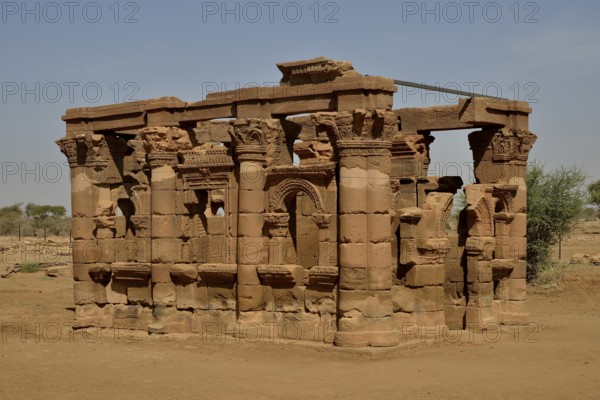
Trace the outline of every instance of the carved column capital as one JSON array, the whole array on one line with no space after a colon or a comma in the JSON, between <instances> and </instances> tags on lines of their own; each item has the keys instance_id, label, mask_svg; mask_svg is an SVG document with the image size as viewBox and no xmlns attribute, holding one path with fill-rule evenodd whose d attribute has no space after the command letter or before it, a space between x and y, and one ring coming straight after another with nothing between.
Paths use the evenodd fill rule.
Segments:
<instances>
[{"instance_id":1,"label":"carved column capital","mask_svg":"<svg viewBox=\"0 0 600 400\"><path fill-rule=\"evenodd\" d=\"M371 110L357 109L352 112L340 112L336 113L326 112L313 114L312 119L318 129L325 130L332 141L340 152L340 156L347 156L367 154L368 155L388 152L391 145L392 139L397 131L397 118L394 112L383 110Z\"/></svg>"},{"instance_id":2,"label":"carved column capital","mask_svg":"<svg viewBox=\"0 0 600 400\"><path fill-rule=\"evenodd\" d=\"M139 130L145 152L146 151L148 161L151 167L156 167L166 165L173 166L177 166L177 153L181 151L190 150L192 147L188 132L182 129L174 127L153 126L155 127L146 127Z\"/></svg>"},{"instance_id":3,"label":"carved column capital","mask_svg":"<svg viewBox=\"0 0 600 400\"><path fill-rule=\"evenodd\" d=\"M231 122L229 132L235 147L239 161L253 161L266 162L268 166L272 161L276 150L276 146L282 142L284 136L282 127L280 121L275 119L248 118L250 119L238 119Z\"/></svg>"},{"instance_id":4,"label":"carved column capital","mask_svg":"<svg viewBox=\"0 0 600 400\"><path fill-rule=\"evenodd\" d=\"M496 242L495 237L468 237L465 246L465 250L468 256L490 260L493 258L493 254Z\"/></svg>"},{"instance_id":5,"label":"carved column capital","mask_svg":"<svg viewBox=\"0 0 600 400\"><path fill-rule=\"evenodd\" d=\"M192 146L188 132L182 129L175 127L151 126L153 127L146 127L139 130L143 143L144 148L147 153L158 152L175 152L192 149Z\"/></svg>"},{"instance_id":6,"label":"carved column capital","mask_svg":"<svg viewBox=\"0 0 600 400\"><path fill-rule=\"evenodd\" d=\"M85 162L85 154L82 150L83 146L81 146L81 139L74 138L70 137L61 139L55 142L60 148L61 152L66 156L70 167L76 166Z\"/></svg>"},{"instance_id":7,"label":"carved column capital","mask_svg":"<svg viewBox=\"0 0 600 400\"><path fill-rule=\"evenodd\" d=\"M148 163L151 168L155 168L159 167L164 166L176 167L178 164L178 160L177 153L165 152L155 152L147 154Z\"/></svg>"},{"instance_id":8,"label":"carved column capital","mask_svg":"<svg viewBox=\"0 0 600 400\"><path fill-rule=\"evenodd\" d=\"M492 161L516 161L522 163L526 162L530 151L537 138L535 134L525 130L518 130L502 129L493 135L491 142L492 150Z\"/></svg>"},{"instance_id":9,"label":"carved column capital","mask_svg":"<svg viewBox=\"0 0 600 400\"><path fill-rule=\"evenodd\" d=\"M316 213L311 216L312 221L317 225L319 229L323 229L324 230L328 229L332 221L332 214L328 214Z\"/></svg>"},{"instance_id":10,"label":"carved column capital","mask_svg":"<svg viewBox=\"0 0 600 400\"><path fill-rule=\"evenodd\" d=\"M285 237L287 234L290 216L286 213L267 213L264 217L264 221L265 225L272 237Z\"/></svg>"}]
</instances>

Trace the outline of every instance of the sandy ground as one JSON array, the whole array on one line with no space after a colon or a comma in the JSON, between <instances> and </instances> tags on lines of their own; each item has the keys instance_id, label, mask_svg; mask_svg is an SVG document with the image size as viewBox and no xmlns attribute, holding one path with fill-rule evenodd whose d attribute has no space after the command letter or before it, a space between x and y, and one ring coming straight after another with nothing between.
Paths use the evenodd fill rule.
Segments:
<instances>
[{"instance_id":1,"label":"sandy ground","mask_svg":"<svg viewBox=\"0 0 600 400\"><path fill-rule=\"evenodd\" d=\"M428 399L599 399L600 393L600 267L577 266L565 276L564 290L551 292L532 291L528 299L532 324L517 330L508 329L485 336L463 332L458 344L453 337L434 332L429 341L405 347L386 354L354 354L326 348L293 344L236 342L230 338L224 343L200 337L157 337L129 331L94 330L71 332L69 328L73 315L72 284L70 277L49 278L42 272L30 274L18 273L0 282L0 399L161 399L165 398L222 399ZM595 246L583 252L597 253Z\"/></svg>"}]
</instances>

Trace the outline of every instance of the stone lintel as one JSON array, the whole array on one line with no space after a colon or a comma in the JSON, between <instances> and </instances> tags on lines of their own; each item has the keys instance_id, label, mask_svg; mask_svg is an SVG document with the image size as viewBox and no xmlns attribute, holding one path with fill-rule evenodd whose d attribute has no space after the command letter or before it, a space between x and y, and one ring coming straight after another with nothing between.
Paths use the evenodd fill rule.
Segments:
<instances>
[{"instance_id":1,"label":"stone lintel","mask_svg":"<svg viewBox=\"0 0 600 400\"><path fill-rule=\"evenodd\" d=\"M440 106L424 108L407 108L394 110L401 122L401 133L412 134L436 131L483 128L489 126L507 127L513 129L528 129L527 122L528 116L532 111L527 102L519 101L481 98L461 98L457 105Z\"/></svg>"}]
</instances>

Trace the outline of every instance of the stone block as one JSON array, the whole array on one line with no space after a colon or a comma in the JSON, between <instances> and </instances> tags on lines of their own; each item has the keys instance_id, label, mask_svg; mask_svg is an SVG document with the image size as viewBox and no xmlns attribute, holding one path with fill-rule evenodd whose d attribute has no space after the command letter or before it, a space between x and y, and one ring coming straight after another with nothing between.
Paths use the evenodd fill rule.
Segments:
<instances>
[{"instance_id":1,"label":"stone block","mask_svg":"<svg viewBox=\"0 0 600 400\"><path fill-rule=\"evenodd\" d=\"M515 237L525 237L527 232L527 225L526 221L527 217L526 213L515 213L514 218L510 226L510 236Z\"/></svg>"},{"instance_id":2,"label":"stone block","mask_svg":"<svg viewBox=\"0 0 600 400\"><path fill-rule=\"evenodd\" d=\"M367 288L367 268L340 268L339 279L339 285L340 289L357 290L363 290Z\"/></svg>"},{"instance_id":3,"label":"stone block","mask_svg":"<svg viewBox=\"0 0 600 400\"><path fill-rule=\"evenodd\" d=\"M245 190L241 189L238 192L239 196L238 208L240 213L263 213L265 210L264 201L264 192L261 190Z\"/></svg>"},{"instance_id":4,"label":"stone block","mask_svg":"<svg viewBox=\"0 0 600 400\"><path fill-rule=\"evenodd\" d=\"M154 304L158 306L174 306L176 303L176 298L175 285L172 283L153 283L152 293Z\"/></svg>"},{"instance_id":5,"label":"stone block","mask_svg":"<svg viewBox=\"0 0 600 400\"><path fill-rule=\"evenodd\" d=\"M466 306L466 298L465 287L464 282L448 282L448 281L444 283L444 288L445 304L448 305L458 306L459 305Z\"/></svg>"},{"instance_id":6,"label":"stone block","mask_svg":"<svg viewBox=\"0 0 600 400\"><path fill-rule=\"evenodd\" d=\"M495 252L496 258L517 260L526 259L526 254L527 242L525 237L498 237L496 240L496 245Z\"/></svg>"},{"instance_id":7,"label":"stone block","mask_svg":"<svg viewBox=\"0 0 600 400\"><path fill-rule=\"evenodd\" d=\"M368 250L366 243L342 243L339 250L340 254L340 264L341 268L366 268L368 264Z\"/></svg>"},{"instance_id":8,"label":"stone block","mask_svg":"<svg viewBox=\"0 0 600 400\"><path fill-rule=\"evenodd\" d=\"M371 215L386 215L389 211L392 198L391 191L389 187L389 175L375 170L368 170L369 180L369 185L367 194L368 202L367 212Z\"/></svg>"},{"instance_id":9,"label":"stone block","mask_svg":"<svg viewBox=\"0 0 600 400\"><path fill-rule=\"evenodd\" d=\"M151 171L151 183L154 196L155 191L173 191L177 189L177 174L172 166L166 165L161 165L163 166L153 167Z\"/></svg>"},{"instance_id":10,"label":"stone block","mask_svg":"<svg viewBox=\"0 0 600 400\"><path fill-rule=\"evenodd\" d=\"M197 265L193 264L174 264L170 269L170 275L172 281L178 284L187 284L198 281L198 269Z\"/></svg>"},{"instance_id":11,"label":"stone block","mask_svg":"<svg viewBox=\"0 0 600 400\"><path fill-rule=\"evenodd\" d=\"M414 265L406 274L406 285L412 287L444 285L444 266L440 264L436 265Z\"/></svg>"},{"instance_id":12,"label":"stone block","mask_svg":"<svg viewBox=\"0 0 600 400\"><path fill-rule=\"evenodd\" d=\"M367 218L368 220L368 241L372 243L379 243L388 242L391 240L390 217L390 213L385 213L383 214L369 214Z\"/></svg>"},{"instance_id":13,"label":"stone block","mask_svg":"<svg viewBox=\"0 0 600 400\"><path fill-rule=\"evenodd\" d=\"M341 317L350 317L356 315L357 312L365 316L372 318L380 318L392 315L393 309L392 296L391 291L376 291L350 290L339 290L339 302L338 309Z\"/></svg>"},{"instance_id":14,"label":"stone block","mask_svg":"<svg viewBox=\"0 0 600 400\"><path fill-rule=\"evenodd\" d=\"M238 303L239 311L256 311L264 309L264 304L263 287L259 285L246 285L238 284L237 289L238 299Z\"/></svg>"},{"instance_id":15,"label":"stone block","mask_svg":"<svg viewBox=\"0 0 600 400\"><path fill-rule=\"evenodd\" d=\"M209 235L220 236L224 236L226 233L225 224L226 226L226 218L223 216L215 216L213 217L207 217L208 233Z\"/></svg>"},{"instance_id":16,"label":"stone block","mask_svg":"<svg viewBox=\"0 0 600 400\"><path fill-rule=\"evenodd\" d=\"M493 313L492 307L486 307L470 306L469 304L466 308L465 321L466 322L465 327L468 329L484 329L485 326L496 326L496 320Z\"/></svg>"},{"instance_id":17,"label":"stone block","mask_svg":"<svg viewBox=\"0 0 600 400\"><path fill-rule=\"evenodd\" d=\"M152 223L152 239L167 238L178 238L182 235L182 231L181 226L180 217L173 215L154 215L151 217Z\"/></svg>"},{"instance_id":18,"label":"stone block","mask_svg":"<svg viewBox=\"0 0 600 400\"><path fill-rule=\"evenodd\" d=\"M181 249L182 243L180 239L172 238L162 238L160 239L152 239L152 263L174 263L181 262Z\"/></svg>"},{"instance_id":19,"label":"stone block","mask_svg":"<svg viewBox=\"0 0 600 400\"><path fill-rule=\"evenodd\" d=\"M321 324L321 319L317 314L303 313L294 313L283 312L279 313L275 313L277 333L275 333L277 338L282 339L287 343L291 343L299 341L310 341L319 342L323 341L323 336L321 332L324 330Z\"/></svg>"},{"instance_id":20,"label":"stone block","mask_svg":"<svg viewBox=\"0 0 600 400\"><path fill-rule=\"evenodd\" d=\"M75 240L94 240L95 238L94 231L96 227L93 218L87 217L74 217L72 220L72 238Z\"/></svg>"},{"instance_id":21,"label":"stone block","mask_svg":"<svg viewBox=\"0 0 600 400\"><path fill-rule=\"evenodd\" d=\"M513 279L525 279L527 275L527 262L524 260L519 260L514 262L513 263L513 269L511 273L510 274L510 278Z\"/></svg>"},{"instance_id":22,"label":"stone block","mask_svg":"<svg viewBox=\"0 0 600 400\"><path fill-rule=\"evenodd\" d=\"M152 298L151 285L149 282L137 282L127 287L127 292L128 304L138 304L144 306L149 306L153 304Z\"/></svg>"},{"instance_id":23,"label":"stone block","mask_svg":"<svg viewBox=\"0 0 600 400\"><path fill-rule=\"evenodd\" d=\"M414 288L411 288L403 286L394 285L391 290L392 296L393 306L393 310L395 313L400 312L411 313L415 311L416 292Z\"/></svg>"},{"instance_id":24,"label":"stone block","mask_svg":"<svg viewBox=\"0 0 600 400\"><path fill-rule=\"evenodd\" d=\"M298 313L304 311L305 293L305 287L296 286L292 288L279 288L273 287L271 292L272 294L272 305L267 302L267 309L279 312L293 312Z\"/></svg>"},{"instance_id":25,"label":"stone block","mask_svg":"<svg viewBox=\"0 0 600 400\"><path fill-rule=\"evenodd\" d=\"M176 299L176 307L179 309L185 309L208 310L208 294L206 285L194 282L182 285L175 285Z\"/></svg>"},{"instance_id":26,"label":"stone block","mask_svg":"<svg viewBox=\"0 0 600 400\"><path fill-rule=\"evenodd\" d=\"M527 308L527 301L513 301L507 300L501 302L500 307L499 317L502 322L508 324L520 324L529 322L529 314Z\"/></svg>"},{"instance_id":27,"label":"stone block","mask_svg":"<svg viewBox=\"0 0 600 400\"><path fill-rule=\"evenodd\" d=\"M210 283L207 288L207 301L209 310L236 310L236 288L234 284L222 284Z\"/></svg>"},{"instance_id":28,"label":"stone block","mask_svg":"<svg viewBox=\"0 0 600 400\"><path fill-rule=\"evenodd\" d=\"M248 190L261 191L264 189L265 181L265 171L260 162L248 161L244 161L240 166L240 189Z\"/></svg>"},{"instance_id":29,"label":"stone block","mask_svg":"<svg viewBox=\"0 0 600 400\"><path fill-rule=\"evenodd\" d=\"M391 289L392 285L392 267L388 264L387 266L379 267L375 266L373 267L369 266L366 271L367 275L368 286L370 290L387 290Z\"/></svg>"},{"instance_id":30,"label":"stone block","mask_svg":"<svg viewBox=\"0 0 600 400\"><path fill-rule=\"evenodd\" d=\"M367 247L368 259L368 264L369 268L387 268L391 266L391 245L389 241L388 242L378 243L368 243Z\"/></svg>"},{"instance_id":31,"label":"stone block","mask_svg":"<svg viewBox=\"0 0 600 400\"><path fill-rule=\"evenodd\" d=\"M236 315L235 311L216 311L197 311L190 317L191 321L191 332L198 334L202 334L201 339L203 343L210 342L226 342L228 336L233 336L236 331Z\"/></svg>"},{"instance_id":32,"label":"stone block","mask_svg":"<svg viewBox=\"0 0 600 400\"><path fill-rule=\"evenodd\" d=\"M459 330L464 328L466 311L466 306L462 305L444 305L444 313L445 323L449 330Z\"/></svg>"},{"instance_id":33,"label":"stone block","mask_svg":"<svg viewBox=\"0 0 600 400\"><path fill-rule=\"evenodd\" d=\"M241 264L260 264L263 262L264 254L265 252L268 258L268 244L266 247L264 238L260 237L240 237L238 240L238 262Z\"/></svg>"},{"instance_id":34,"label":"stone block","mask_svg":"<svg viewBox=\"0 0 600 400\"><path fill-rule=\"evenodd\" d=\"M367 218L367 214L348 214L339 216L340 226L340 241L343 243L364 243L368 242Z\"/></svg>"},{"instance_id":35,"label":"stone block","mask_svg":"<svg viewBox=\"0 0 600 400\"><path fill-rule=\"evenodd\" d=\"M467 282L492 282L492 266L490 261L481 261L473 259L470 259L467 264Z\"/></svg>"},{"instance_id":36,"label":"stone block","mask_svg":"<svg viewBox=\"0 0 600 400\"><path fill-rule=\"evenodd\" d=\"M415 312L414 317L415 323L420 327L431 327L442 328L445 324L445 315L443 309L442 311L420 312Z\"/></svg>"},{"instance_id":37,"label":"stone block","mask_svg":"<svg viewBox=\"0 0 600 400\"><path fill-rule=\"evenodd\" d=\"M190 311L178 310L174 307L158 306L153 309L153 315L155 319L148 327L149 333L154 334L183 333L191 333L191 319L193 314Z\"/></svg>"},{"instance_id":38,"label":"stone block","mask_svg":"<svg viewBox=\"0 0 600 400\"><path fill-rule=\"evenodd\" d=\"M106 304L106 294L104 286L98 283L91 281L76 281L73 283L74 287L74 301L76 305L81 305L94 303L99 304Z\"/></svg>"},{"instance_id":39,"label":"stone block","mask_svg":"<svg viewBox=\"0 0 600 400\"><path fill-rule=\"evenodd\" d=\"M241 237L258 237L262 236L262 232L264 224L264 214L251 213L249 214L238 214L238 235Z\"/></svg>"},{"instance_id":40,"label":"stone block","mask_svg":"<svg viewBox=\"0 0 600 400\"><path fill-rule=\"evenodd\" d=\"M153 186L152 191L152 196L151 203L152 215L175 215L177 210L176 209L176 190L156 190Z\"/></svg>"},{"instance_id":41,"label":"stone block","mask_svg":"<svg viewBox=\"0 0 600 400\"><path fill-rule=\"evenodd\" d=\"M393 315L393 326L399 333L400 338L401 342L405 342L412 339L414 340L417 333L416 326L415 317L414 313L400 312L395 312Z\"/></svg>"},{"instance_id":42,"label":"stone block","mask_svg":"<svg viewBox=\"0 0 600 400\"><path fill-rule=\"evenodd\" d=\"M333 290L333 288L328 288L314 287L309 286L305 292L305 307L308 312L321 314L329 314L336 315L336 302Z\"/></svg>"},{"instance_id":43,"label":"stone block","mask_svg":"<svg viewBox=\"0 0 600 400\"><path fill-rule=\"evenodd\" d=\"M491 307L494 299L494 284L490 282L490 283L467 283L468 297L468 306L479 307Z\"/></svg>"},{"instance_id":44,"label":"stone block","mask_svg":"<svg viewBox=\"0 0 600 400\"><path fill-rule=\"evenodd\" d=\"M109 328L113 326L114 307L110 304L104 306L100 306L94 303L81 305L75 305L75 321L73 325L74 328L84 328L88 327Z\"/></svg>"},{"instance_id":45,"label":"stone block","mask_svg":"<svg viewBox=\"0 0 600 400\"><path fill-rule=\"evenodd\" d=\"M340 215L351 214L365 214L368 206L366 191L364 188L354 187L354 185L363 185L363 183L357 181L343 186L340 182L340 190L339 211Z\"/></svg>"},{"instance_id":46,"label":"stone block","mask_svg":"<svg viewBox=\"0 0 600 400\"><path fill-rule=\"evenodd\" d=\"M444 307L445 300L444 293L444 286L427 286L415 289L415 312L426 312L443 311Z\"/></svg>"},{"instance_id":47,"label":"stone block","mask_svg":"<svg viewBox=\"0 0 600 400\"><path fill-rule=\"evenodd\" d=\"M91 264L73 264L73 277L75 281L91 281L92 279L91 275L89 273L90 268Z\"/></svg>"},{"instance_id":48,"label":"stone block","mask_svg":"<svg viewBox=\"0 0 600 400\"><path fill-rule=\"evenodd\" d=\"M106 290L106 299L108 303L113 304L127 304L128 300L127 295L127 285L125 281L121 280L111 280L111 282L107 285Z\"/></svg>"},{"instance_id":49,"label":"stone block","mask_svg":"<svg viewBox=\"0 0 600 400\"><path fill-rule=\"evenodd\" d=\"M72 243L72 255L74 264L90 264L99 262L100 256L101 251L97 244L96 240L74 240Z\"/></svg>"},{"instance_id":50,"label":"stone block","mask_svg":"<svg viewBox=\"0 0 600 400\"><path fill-rule=\"evenodd\" d=\"M516 301L521 301L526 300L526 296L527 288L526 279L522 278L523 279L511 279L513 278L505 280L506 286L506 299Z\"/></svg>"}]
</instances>

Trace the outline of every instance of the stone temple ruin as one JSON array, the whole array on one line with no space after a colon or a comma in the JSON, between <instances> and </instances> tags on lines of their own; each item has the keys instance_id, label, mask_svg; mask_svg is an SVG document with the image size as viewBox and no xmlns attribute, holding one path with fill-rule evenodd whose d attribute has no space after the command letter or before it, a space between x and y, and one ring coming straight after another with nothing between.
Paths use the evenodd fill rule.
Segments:
<instances>
[{"instance_id":1,"label":"stone temple ruin","mask_svg":"<svg viewBox=\"0 0 600 400\"><path fill-rule=\"evenodd\" d=\"M485 329L490 323L511 324L526 322L526 202L525 165L536 136L528 131L528 103L477 97L460 99L456 105L393 110L394 80L358 74L350 63L321 58L277 65L284 75L279 86L210 93L205 100L188 103L172 97L105 106L71 109L65 113L67 136L57 142L71 166L75 316L77 326L130 327L154 333L193 333L240 338L276 338L311 341L353 347L398 345L409 326ZM429 152L435 130L478 129L469 135L477 183L464 186L467 204L459 216L458 229L447 229L455 192L463 186L461 178L428 176Z\"/></svg>"}]
</instances>

